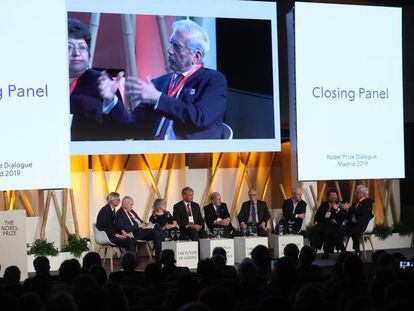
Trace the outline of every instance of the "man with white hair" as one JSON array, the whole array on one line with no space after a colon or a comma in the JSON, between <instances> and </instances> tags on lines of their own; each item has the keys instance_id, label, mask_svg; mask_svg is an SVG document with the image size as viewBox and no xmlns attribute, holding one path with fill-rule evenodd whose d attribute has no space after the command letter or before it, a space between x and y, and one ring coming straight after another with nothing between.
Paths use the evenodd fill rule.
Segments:
<instances>
[{"instance_id":1,"label":"man with white hair","mask_svg":"<svg viewBox=\"0 0 414 311\"><path fill-rule=\"evenodd\" d=\"M173 23L173 30L168 51L168 65L171 72L151 81L148 76L145 80L135 77L129 77L126 82L126 94L130 101L139 105L133 110L132 115L135 120L137 139L173 140L180 139L223 139L225 129L223 124L224 114L226 110L227 81L221 72L203 67L203 59L209 48L209 40L206 32L196 23L190 20L181 20Z\"/></svg>"},{"instance_id":2,"label":"man with white hair","mask_svg":"<svg viewBox=\"0 0 414 311\"><path fill-rule=\"evenodd\" d=\"M306 209L307 203L302 200L302 191L300 187L296 187L292 189L292 198L288 199L283 202L282 210L283 214L283 218L278 224L276 230L276 234L280 233L287 234L297 234L300 230L306 213Z\"/></svg>"},{"instance_id":3,"label":"man with white hair","mask_svg":"<svg viewBox=\"0 0 414 311\"><path fill-rule=\"evenodd\" d=\"M353 249L355 250L355 254L360 255L360 249L359 240L362 234L365 230L369 222L373 216L372 211L372 201L368 198L369 194L369 190L366 186L362 185L357 185L355 192L355 200L351 207L349 203L347 203L339 207L341 207L348 211L348 219L344 221L343 225L337 232L335 240L335 244L336 248L342 251L346 251L343 243L345 235L350 235L353 241Z\"/></svg>"}]
</instances>

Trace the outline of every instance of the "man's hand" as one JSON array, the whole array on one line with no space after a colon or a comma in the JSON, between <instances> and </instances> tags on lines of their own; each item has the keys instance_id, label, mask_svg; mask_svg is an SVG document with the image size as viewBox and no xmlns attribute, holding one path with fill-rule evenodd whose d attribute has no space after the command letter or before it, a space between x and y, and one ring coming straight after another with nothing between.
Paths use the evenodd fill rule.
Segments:
<instances>
[{"instance_id":1,"label":"man's hand","mask_svg":"<svg viewBox=\"0 0 414 311\"><path fill-rule=\"evenodd\" d=\"M243 222L241 222L240 225L241 228L247 228L247 225Z\"/></svg>"},{"instance_id":2,"label":"man's hand","mask_svg":"<svg viewBox=\"0 0 414 311\"><path fill-rule=\"evenodd\" d=\"M123 231L122 234L115 234L115 237L122 239L126 238L127 237L129 236L126 234L127 233Z\"/></svg>"},{"instance_id":3,"label":"man's hand","mask_svg":"<svg viewBox=\"0 0 414 311\"><path fill-rule=\"evenodd\" d=\"M140 223L139 226L140 229L144 229L146 226L146 224L144 223Z\"/></svg>"},{"instance_id":4,"label":"man's hand","mask_svg":"<svg viewBox=\"0 0 414 311\"><path fill-rule=\"evenodd\" d=\"M259 226L263 229L266 229L266 223L265 222L261 222Z\"/></svg>"},{"instance_id":5,"label":"man's hand","mask_svg":"<svg viewBox=\"0 0 414 311\"><path fill-rule=\"evenodd\" d=\"M188 223L186 227L190 228L194 228L196 226L192 223Z\"/></svg>"},{"instance_id":6,"label":"man's hand","mask_svg":"<svg viewBox=\"0 0 414 311\"><path fill-rule=\"evenodd\" d=\"M195 224L194 227L197 231L200 231L201 230L203 226L201 225Z\"/></svg>"},{"instance_id":7,"label":"man's hand","mask_svg":"<svg viewBox=\"0 0 414 311\"><path fill-rule=\"evenodd\" d=\"M346 211L347 210L350 208L351 204L349 203L345 203L342 205L342 209L343 207Z\"/></svg>"},{"instance_id":8,"label":"man's hand","mask_svg":"<svg viewBox=\"0 0 414 311\"><path fill-rule=\"evenodd\" d=\"M228 226L230 223L231 222L227 219L223 219L221 223L223 226Z\"/></svg>"},{"instance_id":9,"label":"man's hand","mask_svg":"<svg viewBox=\"0 0 414 311\"><path fill-rule=\"evenodd\" d=\"M331 222L333 224L337 224L336 220L334 219L332 219Z\"/></svg>"},{"instance_id":10,"label":"man's hand","mask_svg":"<svg viewBox=\"0 0 414 311\"><path fill-rule=\"evenodd\" d=\"M156 103L161 95L161 92L157 90L153 84L148 75L145 80L140 79L137 77L128 77L126 81L126 94L131 102L137 102L141 101L148 104L156 104Z\"/></svg>"},{"instance_id":11,"label":"man's hand","mask_svg":"<svg viewBox=\"0 0 414 311\"><path fill-rule=\"evenodd\" d=\"M305 213L301 213L303 214L297 214L297 217L302 219L302 221L305 217Z\"/></svg>"},{"instance_id":12,"label":"man's hand","mask_svg":"<svg viewBox=\"0 0 414 311\"><path fill-rule=\"evenodd\" d=\"M104 101L112 102L113 99L118 88L119 81L124 77L124 72L122 71L118 73L114 81L105 70L103 71L97 81L98 83L98 91L100 95Z\"/></svg>"}]
</instances>

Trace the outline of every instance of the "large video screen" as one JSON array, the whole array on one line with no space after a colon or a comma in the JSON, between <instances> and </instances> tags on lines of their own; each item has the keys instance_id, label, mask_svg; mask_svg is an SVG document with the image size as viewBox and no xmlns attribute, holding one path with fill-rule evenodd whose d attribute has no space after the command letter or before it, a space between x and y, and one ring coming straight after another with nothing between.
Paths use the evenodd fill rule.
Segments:
<instances>
[{"instance_id":1,"label":"large video screen","mask_svg":"<svg viewBox=\"0 0 414 311\"><path fill-rule=\"evenodd\" d=\"M66 9L64 1L46 0L2 0L0 4L0 28L2 44L2 55L0 59L0 174L0 190L44 189L51 188L64 188L70 185L69 140L69 99L66 42Z\"/></svg>"},{"instance_id":2,"label":"large video screen","mask_svg":"<svg viewBox=\"0 0 414 311\"><path fill-rule=\"evenodd\" d=\"M278 72L276 7L274 3L227 1L92 1L69 0L67 5L68 15L68 52L69 64L71 127L71 154L191 153L198 152L268 151L280 151L279 89ZM88 29L92 35L88 38Z\"/></svg>"},{"instance_id":3,"label":"large video screen","mask_svg":"<svg viewBox=\"0 0 414 311\"><path fill-rule=\"evenodd\" d=\"M391 7L326 4L295 3L295 22L296 94L298 171L299 180L326 180L388 178L404 178L403 103L402 76L402 29L401 8Z\"/></svg>"}]
</instances>

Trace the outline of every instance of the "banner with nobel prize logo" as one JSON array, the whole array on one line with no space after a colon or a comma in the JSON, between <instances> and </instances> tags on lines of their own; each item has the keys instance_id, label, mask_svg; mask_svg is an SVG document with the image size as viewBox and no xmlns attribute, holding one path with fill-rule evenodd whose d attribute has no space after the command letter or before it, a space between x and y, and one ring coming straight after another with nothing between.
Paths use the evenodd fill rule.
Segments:
<instances>
[{"instance_id":1,"label":"banner with nobel prize logo","mask_svg":"<svg viewBox=\"0 0 414 311\"><path fill-rule=\"evenodd\" d=\"M9 190L55 188L68 187L70 183L69 148L69 106L66 9L65 0L2 0L0 4L0 23L2 46L0 61L1 74L0 79L0 190Z\"/></svg>"}]
</instances>

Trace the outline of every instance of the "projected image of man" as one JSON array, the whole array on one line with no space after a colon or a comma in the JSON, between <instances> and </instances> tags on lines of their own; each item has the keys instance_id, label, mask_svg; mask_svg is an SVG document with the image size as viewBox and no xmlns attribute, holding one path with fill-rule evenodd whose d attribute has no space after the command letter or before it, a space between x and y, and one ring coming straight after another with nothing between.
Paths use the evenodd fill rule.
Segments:
<instances>
[{"instance_id":1,"label":"projected image of man","mask_svg":"<svg viewBox=\"0 0 414 311\"><path fill-rule=\"evenodd\" d=\"M203 67L203 59L209 48L209 39L206 32L196 23L190 20L181 20L173 23L173 30L168 51L168 65L172 72L159 77L152 81L148 77L144 80L136 77L128 77L126 84L126 93L129 99L139 105L132 112L135 119L136 131L139 139L171 140L180 139L218 139L225 138L225 128L223 120L226 109L227 83L225 77L218 71Z\"/></svg>"},{"instance_id":2,"label":"projected image of man","mask_svg":"<svg viewBox=\"0 0 414 311\"><path fill-rule=\"evenodd\" d=\"M119 73L114 81L106 72L100 72L89 68L91 35L89 30L83 22L69 17L68 22L68 47L69 69L70 95L70 111L72 115L71 132L71 141L99 140L111 140L124 139L126 135L126 129L123 124L129 117L126 110L122 104L117 105L122 99L117 87L119 81L123 76L123 72Z\"/></svg>"}]
</instances>

